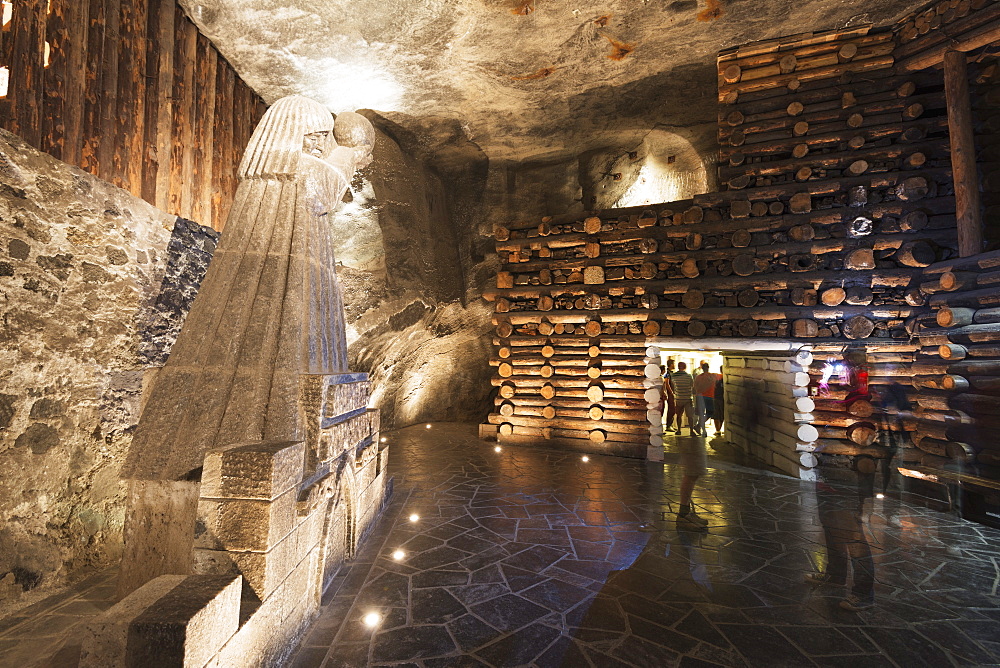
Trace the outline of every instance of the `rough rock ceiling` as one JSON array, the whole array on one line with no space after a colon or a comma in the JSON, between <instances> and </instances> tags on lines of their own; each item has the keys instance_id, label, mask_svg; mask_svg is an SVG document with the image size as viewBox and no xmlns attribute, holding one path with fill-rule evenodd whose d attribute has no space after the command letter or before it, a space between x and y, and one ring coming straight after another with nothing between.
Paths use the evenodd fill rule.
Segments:
<instances>
[{"instance_id":1,"label":"rough rock ceiling","mask_svg":"<svg viewBox=\"0 0 1000 668\"><path fill-rule=\"evenodd\" d=\"M584 0L198 0L180 0L190 15L253 88L269 102L287 94L300 93L324 102L334 111L369 108L414 131L445 126L459 127L494 160L546 160L636 141L653 128L677 131L682 136L715 119L715 55L721 48L777 36L867 23L886 24L922 3L893 0Z\"/></svg>"}]
</instances>

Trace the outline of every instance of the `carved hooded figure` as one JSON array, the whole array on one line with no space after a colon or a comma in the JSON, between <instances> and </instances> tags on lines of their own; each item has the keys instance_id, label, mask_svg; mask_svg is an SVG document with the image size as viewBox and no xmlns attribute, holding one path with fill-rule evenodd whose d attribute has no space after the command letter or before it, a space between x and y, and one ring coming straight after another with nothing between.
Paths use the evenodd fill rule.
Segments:
<instances>
[{"instance_id":1,"label":"carved hooded figure","mask_svg":"<svg viewBox=\"0 0 1000 668\"><path fill-rule=\"evenodd\" d=\"M122 477L135 479L179 480L201 466L206 450L230 444L302 440L306 435L299 390L303 375L346 373L347 353L342 300L337 280L330 229L332 217L356 169L369 164L375 132L367 119L355 113L341 113L335 122L325 106L304 97L290 96L273 103L257 126L238 169L239 186L214 258L165 366L159 371L136 432Z\"/></svg>"}]
</instances>

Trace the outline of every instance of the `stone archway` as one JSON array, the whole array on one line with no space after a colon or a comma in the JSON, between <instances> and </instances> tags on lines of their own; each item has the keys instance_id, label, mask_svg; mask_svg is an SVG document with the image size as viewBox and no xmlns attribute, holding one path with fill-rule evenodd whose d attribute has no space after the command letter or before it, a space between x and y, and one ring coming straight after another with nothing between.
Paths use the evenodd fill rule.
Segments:
<instances>
[{"instance_id":1,"label":"stone archway","mask_svg":"<svg viewBox=\"0 0 1000 668\"><path fill-rule=\"evenodd\" d=\"M708 191L711 180L709 160L684 133L663 129L653 129L638 137L623 138L615 147L593 152L582 158L580 179L585 201L592 210L651 205L667 202L684 200Z\"/></svg>"},{"instance_id":2,"label":"stone archway","mask_svg":"<svg viewBox=\"0 0 1000 668\"><path fill-rule=\"evenodd\" d=\"M618 208L683 200L708 191L708 174L701 156L689 141L674 133L662 130L654 130L645 136L641 144L633 152L637 157L625 156L632 164L630 171L634 176L614 206Z\"/></svg>"},{"instance_id":3,"label":"stone archway","mask_svg":"<svg viewBox=\"0 0 1000 668\"><path fill-rule=\"evenodd\" d=\"M323 522L323 531L320 543L320 555L318 567L318 583L317 592L320 597L343 565L354 557L357 544L355 497L356 486L350 462L345 462L333 475L337 477L337 481L332 487L332 493L326 505Z\"/></svg>"}]
</instances>

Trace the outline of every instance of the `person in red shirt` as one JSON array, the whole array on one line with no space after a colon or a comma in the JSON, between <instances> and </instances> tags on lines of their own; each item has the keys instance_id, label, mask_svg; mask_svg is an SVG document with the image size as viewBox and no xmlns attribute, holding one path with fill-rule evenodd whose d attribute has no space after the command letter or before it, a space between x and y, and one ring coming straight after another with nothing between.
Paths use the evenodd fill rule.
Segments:
<instances>
[{"instance_id":1,"label":"person in red shirt","mask_svg":"<svg viewBox=\"0 0 1000 668\"><path fill-rule=\"evenodd\" d=\"M702 361L701 366L702 372L694 380L694 392L701 397L701 405L702 409L699 413L698 418L698 428L701 433L704 433L706 418L711 415L714 421L714 400L716 384L718 380L719 376L709 371L709 365L707 361Z\"/></svg>"}]
</instances>

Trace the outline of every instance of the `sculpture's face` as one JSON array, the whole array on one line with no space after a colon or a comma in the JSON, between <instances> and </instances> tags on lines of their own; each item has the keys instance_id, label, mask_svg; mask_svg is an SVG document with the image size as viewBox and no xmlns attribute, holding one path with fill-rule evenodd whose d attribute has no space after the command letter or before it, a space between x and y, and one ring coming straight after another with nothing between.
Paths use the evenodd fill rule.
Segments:
<instances>
[{"instance_id":1,"label":"sculpture's face","mask_svg":"<svg viewBox=\"0 0 1000 668\"><path fill-rule=\"evenodd\" d=\"M327 131L321 131L305 134L303 141L303 152L314 157L322 158L326 149L328 137L330 133Z\"/></svg>"},{"instance_id":2,"label":"sculpture's face","mask_svg":"<svg viewBox=\"0 0 1000 668\"><path fill-rule=\"evenodd\" d=\"M372 161L372 150L370 146L366 146L364 147L357 147L354 149L355 153L355 161L356 169L362 169L368 166Z\"/></svg>"}]
</instances>

